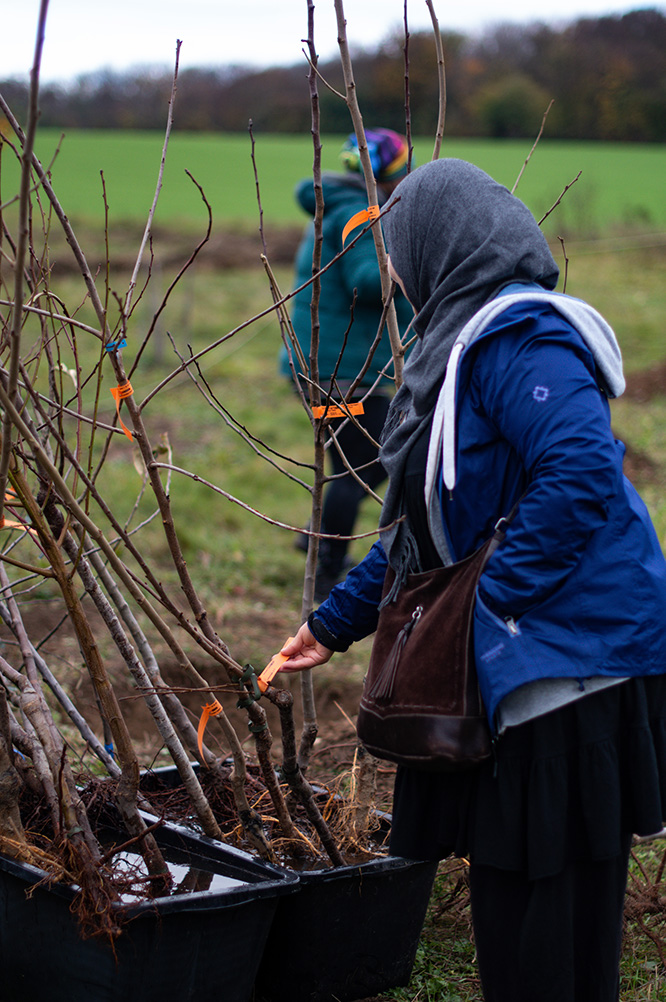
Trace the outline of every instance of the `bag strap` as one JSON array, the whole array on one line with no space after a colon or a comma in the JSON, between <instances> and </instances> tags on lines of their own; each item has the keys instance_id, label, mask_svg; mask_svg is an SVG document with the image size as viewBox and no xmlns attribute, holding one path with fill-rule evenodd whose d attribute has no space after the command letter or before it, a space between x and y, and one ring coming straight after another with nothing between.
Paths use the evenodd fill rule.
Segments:
<instances>
[{"instance_id":1,"label":"bag strap","mask_svg":"<svg viewBox=\"0 0 666 1002\"><path fill-rule=\"evenodd\" d=\"M516 501L507 515L500 518L495 526L495 533L501 533L503 538L506 533L506 529L516 515L519 505L527 492L525 491Z\"/></svg>"},{"instance_id":2,"label":"bag strap","mask_svg":"<svg viewBox=\"0 0 666 1002\"><path fill-rule=\"evenodd\" d=\"M505 538L507 528L516 515L519 505L526 493L525 491L514 504L508 514L500 518L495 525L493 536L490 538L484 561L484 565L492 554L501 544Z\"/></svg>"}]
</instances>

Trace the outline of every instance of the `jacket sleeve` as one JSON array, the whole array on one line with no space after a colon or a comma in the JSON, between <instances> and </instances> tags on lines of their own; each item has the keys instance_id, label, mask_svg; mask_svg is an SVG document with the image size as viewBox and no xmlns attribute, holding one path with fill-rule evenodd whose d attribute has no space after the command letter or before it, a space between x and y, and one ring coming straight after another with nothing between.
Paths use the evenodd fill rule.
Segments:
<instances>
[{"instance_id":1,"label":"jacket sleeve","mask_svg":"<svg viewBox=\"0 0 666 1002\"><path fill-rule=\"evenodd\" d=\"M378 606L381 600L384 580L388 563L381 541L377 541L360 564L350 570L344 581L333 589L324 603L318 607L309 619L310 628L318 640L331 650L346 650L351 643L372 634L376 630L378 615Z\"/></svg>"},{"instance_id":2,"label":"jacket sleeve","mask_svg":"<svg viewBox=\"0 0 666 1002\"><path fill-rule=\"evenodd\" d=\"M473 371L471 387L499 434L516 453L525 470L528 486L501 547L493 554L480 581L479 592L483 601L496 613L516 618L559 588L578 563L592 534L607 521L610 502L620 488L622 479L621 458L611 430L607 400L597 385L593 358L576 331L563 321L559 327L532 337L513 331L490 339Z\"/></svg>"},{"instance_id":3,"label":"jacket sleeve","mask_svg":"<svg viewBox=\"0 0 666 1002\"><path fill-rule=\"evenodd\" d=\"M349 297L355 289L359 303L381 308L382 296L381 279L372 231L368 230L348 250L339 261L340 273ZM366 207L365 201L356 199L345 206L339 206L324 223L329 239L333 241L332 248L333 253L339 253L342 249L342 232L349 219L356 212ZM355 230L347 237L346 245L350 245L355 237L359 236L360 230Z\"/></svg>"}]
</instances>

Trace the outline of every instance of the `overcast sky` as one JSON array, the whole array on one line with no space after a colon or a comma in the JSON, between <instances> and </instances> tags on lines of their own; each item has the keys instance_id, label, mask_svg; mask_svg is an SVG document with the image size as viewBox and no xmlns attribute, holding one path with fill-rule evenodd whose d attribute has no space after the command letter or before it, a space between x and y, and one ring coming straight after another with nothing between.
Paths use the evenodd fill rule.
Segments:
<instances>
[{"instance_id":1,"label":"overcast sky","mask_svg":"<svg viewBox=\"0 0 666 1002\"><path fill-rule=\"evenodd\" d=\"M182 40L181 70L195 66L296 64L302 57L302 38L307 35L307 0L50 0L41 81L69 81L80 74L105 67L121 70L139 66L173 65L177 38ZM508 6L492 0L465 0L455 3L435 0L434 6L442 30L451 29L473 34L500 21L523 23L540 20L557 24L582 16L624 12L644 6L666 8L666 3L620 2L616 0L562 0L546 5L543 0L515 0ZM39 0L0 0L2 39L0 50L0 77L28 75L33 59ZM392 29L403 25L404 0L346 0L344 6L349 44L372 46L383 39ZM315 5L315 42L319 55L324 58L337 53L337 32L333 0L318 0ZM414 31L432 25L425 0L408 0L409 28Z\"/></svg>"}]
</instances>

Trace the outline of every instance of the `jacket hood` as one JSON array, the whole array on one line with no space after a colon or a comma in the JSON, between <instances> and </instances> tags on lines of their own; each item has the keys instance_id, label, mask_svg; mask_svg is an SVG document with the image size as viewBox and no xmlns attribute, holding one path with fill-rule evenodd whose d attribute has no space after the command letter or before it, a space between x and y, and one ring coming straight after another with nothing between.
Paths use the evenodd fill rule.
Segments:
<instances>
[{"instance_id":1,"label":"jacket hood","mask_svg":"<svg viewBox=\"0 0 666 1002\"><path fill-rule=\"evenodd\" d=\"M363 177L352 174L341 174L332 172L322 173L322 188L324 197L325 207L328 210L334 209L337 205L347 203L351 192L357 192L361 198L366 199L366 186ZM299 182L295 190L295 198L299 205L310 215L314 217L316 208L313 178L306 178ZM378 186L378 198L381 205L385 200Z\"/></svg>"}]
</instances>

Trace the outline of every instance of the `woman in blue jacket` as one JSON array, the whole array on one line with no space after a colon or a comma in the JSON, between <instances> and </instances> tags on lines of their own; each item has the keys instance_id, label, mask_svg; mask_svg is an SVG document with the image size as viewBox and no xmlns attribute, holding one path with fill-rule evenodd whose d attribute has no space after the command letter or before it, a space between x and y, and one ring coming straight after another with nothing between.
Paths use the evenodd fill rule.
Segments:
<instances>
[{"instance_id":1,"label":"woman in blue jacket","mask_svg":"<svg viewBox=\"0 0 666 1002\"><path fill-rule=\"evenodd\" d=\"M611 433L608 402L624 387L619 349L612 331L596 311L580 301L553 293L559 272L536 222L522 203L480 170L459 160L440 160L419 168L401 183L383 223L393 275L414 307L417 342L390 411L381 456L390 477L382 511L380 540L283 650L290 656L282 670L297 671L326 662L333 652L374 631L386 567L395 570L397 589L408 572L428 569L463 558L491 535L495 523L520 501L502 546L493 554L480 580L475 613L475 656L487 713L496 738L496 759L466 774L435 774L399 767L396 778L391 852L414 858L439 859L453 853L469 857L472 910L480 975L486 1002L617 1002L623 904L631 837L660 831L666 815L666 565L644 504L622 473L623 448Z\"/></svg>"}]
</instances>

